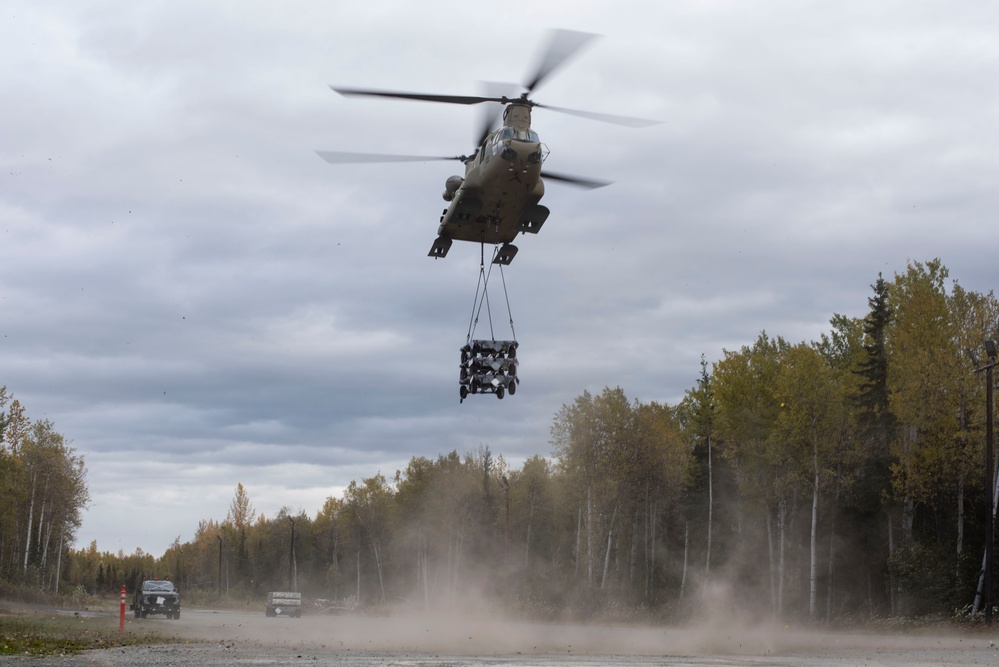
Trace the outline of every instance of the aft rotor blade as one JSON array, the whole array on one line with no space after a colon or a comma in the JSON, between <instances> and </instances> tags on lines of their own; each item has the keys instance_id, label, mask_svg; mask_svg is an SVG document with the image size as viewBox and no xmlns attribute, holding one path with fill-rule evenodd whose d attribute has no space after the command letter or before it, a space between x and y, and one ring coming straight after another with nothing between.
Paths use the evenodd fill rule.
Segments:
<instances>
[{"instance_id":1,"label":"aft rotor blade","mask_svg":"<svg viewBox=\"0 0 999 667\"><path fill-rule=\"evenodd\" d=\"M367 96L414 100L466 105L478 104L485 102L506 102L501 98L495 98L475 96L461 96L415 93L379 90L357 89L338 88L331 85L331 89L345 96Z\"/></svg>"},{"instance_id":2,"label":"aft rotor blade","mask_svg":"<svg viewBox=\"0 0 999 667\"><path fill-rule=\"evenodd\" d=\"M613 182L585 178L544 171L541 173L542 179L557 181L576 186L588 189L595 189L606 186Z\"/></svg>"},{"instance_id":3,"label":"aft rotor blade","mask_svg":"<svg viewBox=\"0 0 999 667\"><path fill-rule=\"evenodd\" d=\"M428 156L394 155L331 151L315 151L321 158L332 164L388 163L397 162L457 161L464 161L468 156Z\"/></svg>"},{"instance_id":4,"label":"aft rotor blade","mask_svg":"<svg viewBox=\"0 0 999 667\"><path fill-rule=\"evenodd\" d=\"M661 124L663 121L645 119L593 112L571 109L540 104L535 104L536 107L575 116L623 126L638 128L651 126Z\"/></svg>"},{"instance_id":5,"label":"aft rotor blade","mask_svg":"<svg viewBox=\"0 0 999 667\"><path fill-rule=\"evenodd\" d=\"M534 76L525 86L527 92L532 92L550 74L597 35L588 33L566 30L555 30L552 34L548 49L541 61Z\"/></svg>"}]
</instances>

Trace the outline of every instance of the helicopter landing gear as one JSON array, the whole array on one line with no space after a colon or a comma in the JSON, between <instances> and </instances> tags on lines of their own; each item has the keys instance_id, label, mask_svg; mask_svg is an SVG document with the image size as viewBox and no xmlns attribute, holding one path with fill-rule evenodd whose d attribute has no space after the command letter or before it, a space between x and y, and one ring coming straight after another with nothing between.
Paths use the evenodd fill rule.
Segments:
<instances>
[{"instance_id":1,"label":"helicopter landing gear","mask_svg":"<svg viewBox=\"0 0 999 667\"><path fill-rule=\"evenodd\" d=\"M549 216L550 212L548 208L537 203L536 205L526 207L517 223L517 231L520 232L538 233L540 229Z\"/></svg>"},{"instance_id":2,"label":"helicopter landing gear","mask_svg":"<svg viewBox=\"0 0 999 667\"><path fill-rule=\"evenodd\" d=\"M504 265L508 265L512 262L518 251L517 247L511 244L504 244L497 252L493 262L495 264Z\"/></svg>"},{"instance_id":3,"label":"helicopter landing gear","mask_svg":"<svg viewBox=\"0 0 999 667\"><path fill-rule=\"evenodd\" d=\"M444 236L439 236L434 242L428 256L436 258L442 258L446 256L452 244L452 239Z\"/></svg>"}]
</instances>

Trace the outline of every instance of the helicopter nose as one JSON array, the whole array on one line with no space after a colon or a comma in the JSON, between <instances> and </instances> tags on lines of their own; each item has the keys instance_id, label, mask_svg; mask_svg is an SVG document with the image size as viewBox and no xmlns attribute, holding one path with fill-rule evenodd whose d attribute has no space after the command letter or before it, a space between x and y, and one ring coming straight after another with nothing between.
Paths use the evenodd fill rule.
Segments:
<instances>
[{"instance_id":1,"label":"helicopter nose","mask_svg":"<svg viewBox=\"0 0 999 667\"><path fill-rule=\"evenodd\" d=\"M510 140L506 145L500 155L501 158L510 162L525 160L533 164L538 164L541 160L541 155L540 146L537 142Z\"/></svg>"}]
</instances>

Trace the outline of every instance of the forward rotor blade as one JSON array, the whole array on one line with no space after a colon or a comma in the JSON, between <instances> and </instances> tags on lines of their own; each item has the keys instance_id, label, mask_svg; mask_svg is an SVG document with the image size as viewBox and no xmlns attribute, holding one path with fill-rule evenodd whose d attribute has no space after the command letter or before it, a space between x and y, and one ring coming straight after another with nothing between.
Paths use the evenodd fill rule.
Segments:
<instances>
[{"instance_id":1,"label":"forward rotor blade","mask_svg":"<svg viewBox=\"0 0 999 667\"><path fill-rule=\"evenodd\" d=\"M543 171L541 175L543 179L557 181L587 189L595 189L606 186L613 182L585 178Z\"/></svg>"},{"instance_id":2,"label":"forward rotor blade","mask_svg":"<svg viewBox=\"0 0 999 667\"><path fill-rule=\"evenodd\" d=\"M468 156L428 156L394 155L329 151L315 151L321 158L332 164L390 163L397 162L456 161L464 161Z\"/></svg>"},{"instance_id":3,"label":"forward rotor blade","mask_svg":"<svg viewBox=\"0 0 999 667\"><path fill-rule=\"evenodd\" d=\"M661 124L662 121L637 118L571 109L540 104L535 104L536 107L575 116L623 126L638 128L651 126Z\"/></svg>"},{"instance_id":4,"label":"forward rotor blade","mask_svg":"<svg viewBox=\"0 0 999 667\"><path fill-rule=\"evenodd\" d=\"M331 85L331 89L345 96L368 96L425 101L467 105L477 104L485 102L505 102L500 98L494 98L475 96L466 96L444 95L402 92L378 90L337 88Z\"/></svg>"},{"instance_id":5,"label":"forward rotor blade","mask_svg":"<svg viewBox=\"0 0 999 667\"><path fill-rule=\"evenodd\" d=\"M524 86L529 93L539 86L543 80L587 43L598 35L568 30L555 30L552 34L548 49L541 61L533 78Z\"/></svg>"}]
</instances>

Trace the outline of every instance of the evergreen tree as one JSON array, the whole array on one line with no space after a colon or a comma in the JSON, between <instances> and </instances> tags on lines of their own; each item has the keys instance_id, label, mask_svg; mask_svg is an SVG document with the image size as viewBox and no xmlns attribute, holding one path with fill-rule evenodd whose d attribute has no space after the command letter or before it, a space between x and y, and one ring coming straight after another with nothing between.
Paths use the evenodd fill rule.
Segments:
<instances>
[{"instance_id":1,"label":"evergreen tree","mask_svg":"<svg viewBox=\"0 0 999 667\"><path fill-rule=\"evenodd\" d=\"M895 420L889 408L888 379L887 333L893 315L888 300L888 285L879 272L877 282L871 286L875 295L867 300L870 310L863 323L864 338L863 343L864 357L856 371L861 380L855 400L857 418L862 437L869 443L875 458L882 463L887 464L889 444L894 438Z\"/></svg>"}]
</instances>

